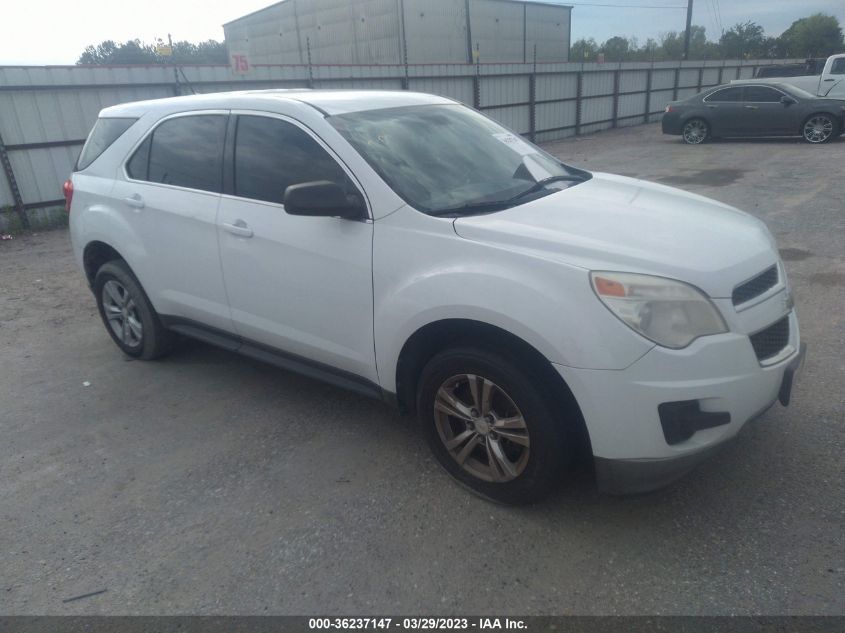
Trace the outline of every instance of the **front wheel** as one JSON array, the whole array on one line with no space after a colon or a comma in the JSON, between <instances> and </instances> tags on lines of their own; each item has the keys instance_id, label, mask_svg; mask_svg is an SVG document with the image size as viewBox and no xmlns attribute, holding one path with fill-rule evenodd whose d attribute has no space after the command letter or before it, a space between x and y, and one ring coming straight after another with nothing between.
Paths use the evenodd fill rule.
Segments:
<instances>
[{"instance_id":1,"label":"front wheel","mask_svg":"<svg viewBox=\"0 0 845 633\"><path fill-rule=\"evenodd\" d=\"M838 122L830 115L821 113L810 116L805 122L802 128L802 135L805 141L812 144L819 144L828 142L840 134Z\"/></svg>"},{"instance_id":2,"label":"front wheel","mask_svg":"<svg viewBox=\"0 0 845 633\"><path fill-rule=\"evenodd\" d=\"M710 137L710 130L707 122L699 118L695 118L685 123L682 130L682 136L685 143L693 145L704 143Z\"/></svg>"},{"instance_id":3,"label":"front wheel","mask_svg":"<svg viewBox=\"0 0 845 633\"><path fill-rule=\"evenodd\" d=\"M424 368L420 381L417 408L423 432L437 460L456 480L482 496L498 502L517 505L539 500L551 490L570 458L571 446L565 424L544 392L542 381L502 356L479 349L462 348L440 352Z\"/></svg>"}]
</instances>

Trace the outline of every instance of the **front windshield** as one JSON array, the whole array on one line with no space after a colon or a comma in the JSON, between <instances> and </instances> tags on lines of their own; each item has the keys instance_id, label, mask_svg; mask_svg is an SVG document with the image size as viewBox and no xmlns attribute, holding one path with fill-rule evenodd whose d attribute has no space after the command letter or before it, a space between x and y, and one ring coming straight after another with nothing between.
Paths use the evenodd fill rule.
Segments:
<instances>
[{"instance_id":1,"label":"front windshield","mask_svg":"<svg viewBox=\"0 0 845 633\"><path fill-rule=\"evenodd\" d=\"M398 107L331 116L327 119L353 146L399 196L418 210L433 214L489 211L512 206L552 192L554 187L560 188L588 178L590 174L565 166L548 154L475 111L459 104Z\"/></svg>"}]
</instances>

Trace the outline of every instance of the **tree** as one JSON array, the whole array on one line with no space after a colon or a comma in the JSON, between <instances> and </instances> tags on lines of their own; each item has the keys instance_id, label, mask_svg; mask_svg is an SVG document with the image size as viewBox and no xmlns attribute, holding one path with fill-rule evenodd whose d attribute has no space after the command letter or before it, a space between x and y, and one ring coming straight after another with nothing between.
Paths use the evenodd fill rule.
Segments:
<instances>
[{"instance_id":1,"label":"tree","mask_svg":"<svg viewBox=\"0 0 845 633\"><path fill-rule=\"evenodd\" d=\"M761 56L773 59L781 59L789 56L786 51L783 39L779 37L767 36L764 40L762 46Z\"/></svg>"},{"instance_id":2,"label":"tree","mask_svg":"<svg viewBox=\"0 0 845 633\"><path fill-rule=\"evenodd\" d=\"M595 61L600 48L594 38L586 39L582 38L573 43L571 48L570 59L573 61Z\"/></svg>"},{"instance_id":3,"label":"tree","mask_svg":"<svg viewBox=\"0 0 845 633\"><path fill-rule=\"evenodd\" d=\"M684 44L684 34L676 31L665 32L660 34L660 45L664 59L677 60L682 59Z\"/></svg>"},{"instance_id":4,"label":"tree","mask_svg":"<svg viewBox=\"0 0 845 633\"><path fill-rule=\"evenodd\" d=\"M630 47L629 41L627 38L620 36L616 36L605 41L601 47L600 51L604 53L607 61L623 61L627 59Z\"/></svg>"},{"instance_id":5,"label":"tree","mask_svg":"<svg viewBox=\"0 0 845 633\"><path fill-rule=\"evenodd\" d=\"M636 58L648 61L653 61L662 58L662 54L660 51L660 46L656 40L652 38L647 38L646 42L641 48L636 51Z\"/></svg>"},{"instance_id":6,"label":"tree","mask_svg":"<svg viewBox=\"0 0 845 633\"><path fill-rule=\"evenodd\" d=\"M793 57L825 57L844 50L845 46L842 29L837 18L833 16L819 13L797 20L780 37L782 48L787 55Z\"/></svg>"},{"instance_id":7,"label":"tree","mask_svg":"<svg viewBox=\"0 0 845 633\"><path fill-rule=\"evenodd\" d=\"M158 64L165 63L188 64L226 64L228 60L228 53L225 43L212 40L195 44L185 41L174 42L172 49L172 56L164 57L157 54L153 45L143 44L140 40L134 39L118 44L111 40L106 40L96 46L88 45L78 59L77 64L84 65L131 64Z\"/></svg>"},{"instance_id":8,"label":"tree","mask_svg":"<svg viewBox=\"0 0 845 633\"><path fill-rule=\"evenodd\" d=\"M228 64L228 53L225 43L212 40L208 40L199 44L195 44L185 41L181 41L173 43L173 53L171 58L174 63L197 64L207 63L212 64Z\"/></svg>"},{"instance_id":9,"label":"tree","mask_svg":"<svg viewBox=\"0 0 845 633\"><path fill-rule=\"evenodd\" d=\"M737 24L723 34L720 40L720 45L725 58L740 58L761 56L764 51L765 34L762 26L751 21Z\"/></svg>"},{"instance_id":10,"label":"tree","mask_svg":"<svg viewBox=\"0 0 845 633\"><path fill-rule=\"evenodd\" d=\"M706 31L705 27L697 25L692 25L690 31L690 38L689 59L694 60L706 59L710 58L719 57L718 47L707 41Z\"/></svg>"},{"instance_id":11,"label":"tree","mask_svg":"<svg viewBox=\"0 0 845 633\"><path fill-rule=\"evenodd\" d=\"M128 41L122 44L117 44L111 40L107 40L96 46L87 46L76 64L147 64L156 63L156 55L152 46L144 45L137 39Z\"/></svg>"}]
</instances>

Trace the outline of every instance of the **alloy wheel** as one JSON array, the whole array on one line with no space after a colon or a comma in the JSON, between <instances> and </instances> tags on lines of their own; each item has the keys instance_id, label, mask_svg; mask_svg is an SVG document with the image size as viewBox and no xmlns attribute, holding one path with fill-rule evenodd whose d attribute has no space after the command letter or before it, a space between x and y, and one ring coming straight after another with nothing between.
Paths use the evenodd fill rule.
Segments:
<instances>
[{"instance_id":1,"label":"alloy wheel","mask_svg":"<svg viewBox=\"0 0 845 633\"><path fill-rule=\"evenodd\" d=\"M513 480L523 472L528 462L530 445L529 433L524 417L513 401L503 389L488 379L474 374L459 374L447 379L437 391L434 406L435 424L441 441L453 459L467 472L484 481L500 483Z\"/></svg>"},{"instance_id":2,"label":"alloy wheel","mask_svg":"<svg viewBox=\"0 0 845 633\"><path fill-rule=\"evenodd\" d=\"M104 284L102 292L102 300L104 312L107 321L117 339L128 347L133 348L140 346L143 339L143 325L137 309L137 305L126 288L116 280L112 279Z\"/></svg>"},{"instance_id":3,"label":"alloy wheel","mask_svg":"<svg viewBox=\"0 0 845 633\"><path fill-rule=\"evenodd\" d=\"M707 124L703 121L697 119L687 123L683 129L683 139L689 144L699 144L706 140L708 133L708 129Z\"/></svg>"},{"instance_id":4,"label":"alloy wheel","mask_svg":"<svg viewBox=\"0 0 845 633\"><path fill-rule=\"evenodd\" d=\"M826 116L821 115L817 115L812 117L805 123L803 133L805 139L811 143L823 143L829 139L833 133L834 128L834 124L832 119Z\"/></svg>"}]
</instances>

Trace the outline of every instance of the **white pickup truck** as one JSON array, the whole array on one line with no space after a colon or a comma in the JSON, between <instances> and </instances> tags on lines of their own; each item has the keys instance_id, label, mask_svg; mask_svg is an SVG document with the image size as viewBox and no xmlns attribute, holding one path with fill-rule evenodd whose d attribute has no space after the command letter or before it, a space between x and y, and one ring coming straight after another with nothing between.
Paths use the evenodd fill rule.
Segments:
<instances>
[{"instance_id":1,"label":"white pickup truck","mask_svg":"<svg viewBox=\"0 0 845 633\"><path fill-rule=\"evenodd\" d=\"M828 57L820 73L792 76L785 72L782 77L776 74L776 67L766 67L765 77L760 77L753 79L734 80L730 83L754 81L767 82L777 81L790 84L816 95L829 98L838 98L845 99L845 54L839 54Z\"/></svg>"}]
</instances>

